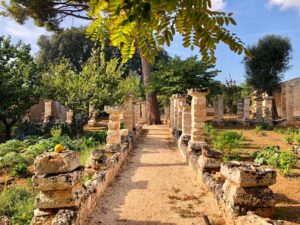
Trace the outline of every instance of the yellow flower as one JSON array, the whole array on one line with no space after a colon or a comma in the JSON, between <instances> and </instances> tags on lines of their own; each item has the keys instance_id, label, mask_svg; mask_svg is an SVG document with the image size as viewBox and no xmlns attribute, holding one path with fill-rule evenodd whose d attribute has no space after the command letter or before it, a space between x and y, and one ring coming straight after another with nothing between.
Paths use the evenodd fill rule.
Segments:
<instances>
[{"instance_id":1,"label":"yellow flower","mask_svg":"<svg viewBox=\"0 0 300 225\"><path fill-rule=\"evenodd\" d=\"M58 144L54 147L54 151L58 153L62 153L64 150L64 146L62 144Z\"/></svg>"}]
</instances>

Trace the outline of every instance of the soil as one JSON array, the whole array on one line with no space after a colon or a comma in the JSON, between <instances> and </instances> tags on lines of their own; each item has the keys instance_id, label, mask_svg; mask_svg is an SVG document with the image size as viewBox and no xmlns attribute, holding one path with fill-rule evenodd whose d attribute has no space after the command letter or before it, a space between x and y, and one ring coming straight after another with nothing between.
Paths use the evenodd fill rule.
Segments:
<instances>
[{"instance_id":1,"label":"soil","mask_svg":"<svg viewBox=\"0 0 300 225\"><path fill-rule=\"evenodd\" d=\"M99 224L108 225L180 225L205 224L202 216L207 215L210 221L214 224L223 224L215 201L212 195L204 190L197 181L195 174L175 148L169 130L166 126L146 126L145 134L139 140L135 149L123 167L119 175L107 190L99 201L95 210L90 219L86 224L93 225Z\"/></svg>"}]
</instances>

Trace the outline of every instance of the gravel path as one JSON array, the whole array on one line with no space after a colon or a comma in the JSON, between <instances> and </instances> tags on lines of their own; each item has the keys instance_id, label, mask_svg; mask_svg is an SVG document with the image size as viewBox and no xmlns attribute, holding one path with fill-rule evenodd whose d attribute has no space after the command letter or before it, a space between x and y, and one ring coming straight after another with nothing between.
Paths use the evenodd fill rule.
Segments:
<instances>
[{"instance_id":1,"label":"gravel path","mask_svg":"<svg viewBox=\"0 0 300 225\"><path fill-rule=\"evenodd\" d=\"M171 138L170 132L166 126L162 125L160 126L145 126L144 134L140 137L135 148L129 156L123 167L114 181L101 198L96 209L90 217L90 221L85 224L90 225L176 225L204 225L202 216L207 214L212 224L220 224L220 216L218 212L216 204L211 195L202 189L196 179L194 172L189 168L180 154L175 148Z\"/></svg>"}]
</instances>

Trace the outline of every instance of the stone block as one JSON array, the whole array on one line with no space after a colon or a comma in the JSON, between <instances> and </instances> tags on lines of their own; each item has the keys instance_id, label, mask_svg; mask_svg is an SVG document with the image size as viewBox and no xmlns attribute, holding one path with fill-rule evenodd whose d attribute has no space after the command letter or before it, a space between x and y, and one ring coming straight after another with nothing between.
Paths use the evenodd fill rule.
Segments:
<instances>
[{"instance_id":1,"label":"stone block","mask_svg":"<svg viewBox=\"0 0 300 225\"><path fill-rule=\"evenodd\" d=\"M206 146L202 148L202 154L207 157L210 158L222 158L223 155L222 152L212 149L211 149L207 146Z\"/></svg>"},{"instance_id":2,"label":"stone block","mask_svg":"<svg viewBox=\"0 0 300 225\"><path fill-rule=\"evenodd\" d=\"M222 159L220 158L209 158L203 155L201 155L198 160L198 164L200 168L205 169L219 169L220 167L221 162L222 164Z\"/></svg>"},{"instance_id":3,"label":"stone block","mask_svg":"<svg viewBox=\"0 0 300 225\"><path fill-rule=\"evenodd\" d=\"M42 155L37 156L34 162L34 167L36 175L37 174L53 174L70 172L76 169L80 166L80 155L78 152L70 151L65 151L61 153L59 153L53 152L41 154Z\"/></svg>"},{"instance_id":4,"label":"stone block","mask_svg":"<svg viewBox=\"0 0 300 225\"><path fill-rule=\"evenodd\" d=\"M53 219L51 225L73 225L75 221L77 212L74 210L66 209L62 209L58 211L58 212Z\"/></svg>"},{"instance_id":5,"label":"stone block","mask_svg":"<svg viewBox=\"0 0 300 225\"><path fill-rule=\"evenodd\" d=\"M41 191L42 191L63 190L72 188L76 184L81 181L83 173L81 169L70 172L62 174L54 175L34 175L32 179L33 185L36 190Z\"/></svg>"},{"instance_id":6,"label":"stone block","mask_svg":"<svg viewBox=\"0 0 300 225\"><path fill-rule=\"evenodd\" d=\"M238 186L241 187L251 187L264 186L268 186L272 185L276 183L276 178L277 174L275 170L259 166L252 163L232 162L228 162L226 163L222 163L221 166L221 173L225 178L234 183Z\"/></svg>"},{"instance_id":7,"label":"stone block","mask_svg":"<svg viewBox=\"0 0 300 225\"><path fill-rule=\"evenodd\" d=\"M53 219L55 215L55 211L49 210L45 210L35 209L34 211L34 215L31 222L31 225L51 225Z\"/></svg>"},{"instance_id":8,"label":"stone block","mask_svg":"<svg viewBox=\"0 0 300 225\"><path fill-rule=\"evenodd\" d=\"M80 183L77 184L77 185L72 188L63 190L49 191L44 191L40 192L38 197L36 201L36 208L43 209L55 209L64 208L77 207L80 205L80 201L81 197L83 194L83 189Z\"/></svg>"},{"instance_id":9,"label":"stone block","mask_svg":"<svg viewBox=\"0 0 300 225\"><path fill-rule=\"evenodd\" d=\"M231 205L237 206L237 205L241 206L260 207L274 207L275 203L274 195L272 191L269 187L239 187L232 183L231 183L227 180L226 180L222 187L224 194L224 200L230 204Z\"/></svg>"},{"instance_id":10,"label":"stone block","mask_svg":"<svg viewBox=\"0 0 300 225\"><path fill-rule=\"evenodd\" d=\"M271 225L275 223L270 219L268 218L263 218L254 214L249 214L247 215L238 217L235 221L235 224L238 225Z\"/></svg>"},{"instance_id":11,"label":"stone block","mask_svg":"<svg viewBox=\"0 0 300 225\"><path fill-rule=\"evenodd\" d=\"M4 216L0 216L0 225L11 225L12 224L8 217Z\"/></svg>"}]
</instances>

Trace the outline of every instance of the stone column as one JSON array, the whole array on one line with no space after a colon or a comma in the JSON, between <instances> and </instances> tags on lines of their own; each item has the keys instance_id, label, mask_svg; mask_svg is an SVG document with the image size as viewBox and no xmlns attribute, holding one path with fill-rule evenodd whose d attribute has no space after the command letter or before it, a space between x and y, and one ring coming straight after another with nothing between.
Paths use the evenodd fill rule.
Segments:
<instances>
[{"instance_id":1,"label":"stone column","mask_svg":"<svg viewBox=\"0 0 300 225\"><path fill-rule=\"evenodd\" d=\"M244 100L243 103L244 101L243 108L243 121L245 122L249 120L250 119L250 115L251 99L250 97L244 97L243 100Z\"/></svg>"},{"instance_id":2,"label":"stone column","mask_svg":"<svg viewBox=\"0 0 300 225\"><path fill-rule=\"evenodd\" d=\"M123 108L118 106L113 107L107 106L106 105L104 111L109 114L109 119L107 137L106 141L107 141L106 147L106 151L114 153L120 151L121 147L120 148L121 138L121 132L120 127L121 117L123 110Z\"/></svg>"},{"instance_id":3,"label":"stone column","mask_svg":"<svg viewBox=\"0 0 300 225\"><path fill-rule=\"evenodd\" d=\"M46 122L53 117L53 109L52 104L53 106L53 101L49 100L47 101L45 101L44 116L44 122Z\"/></svg>"},{"instance_id":4,"label":"stone column","mask_svg":"<svg viewBox=\"0 0 300 225\"><path fill-rule=\"evenodd\" d=\"M174 93L173 97L174 101L174 106L173 111L174 109L173 116L174 125L173 128L173 133L176 129L177 131L178 125L178 100L176 95Z\"/></svg>"},{"instance_id":5,"label":"stone column","mask_svg":"<svg viewBox=\"0 0 300 225\"><path fill-rule=\"evenodd\" d=\"M186 103L182 103L182 107L183 111L182 112L182 133L180 138L180 142L179 143L184 145L186 148L188 145L188 143L190 139L191 135L192 122L191 117L191 107L190 105Z\"/></svg>"},{"instance_id":6,"label":"stone column","mask_svg":"<svg viewBox=\"0 0 300 225\"><path fill-rule=\"evenodd\" d=\"M224 112L224 108L223 97L220 95L219 95L214 98L214 121L218 124L222 123L223 122Z\"/></svg>"},{"instance_id":7,"label":"stone column","mask_svg":"<svg viewBox=\"0 0 300 225\"><path fill-rule=\"evenodd\" d=\"M178 94L176 95L177 101L177 131L181 134L177 137L179 138L179 136L181 135L182 129L182 116L183 110L182 106L184 105L186 101L186 97L184 95Z\"/></svg>"},{"instance_id":8,"label":"stone column","mask_svg":"<svg viewBox=\"0 0 300 225\"><path fill-rule=\"evenodd\" d=\"M264 99L263 116L264 120L268 122L268 123L272 123L273 121L273 97L271 96L267 96L269 97L265 97Z\"/></svg>"},{"instance_id":9,"label":"stone column","mask_svg":"<svg viewBox=\"0 0 300 225\"><path fill-rule=\"evenodd\" d=\"M191 139L189 142L189 147L193 148L195 145L203 143L205 139L204 134L204 129L206 117L206 97L209 93L209 89L207 88L201 88L199 89L192 89L188 90L188 93L191 97L192 95L191 112L192 125L191 134Z\"/></svg>"},{"instance_id":10,"label":"stone column","mask_svg":"<svg viewBox=\"0 0 300 225\"><path fill-rule=\"evenodd\" d=\"M89 114L90 118L88 122L88 126L93 127L96 125L96 116L95 112L94 105L90 104L89 107Z\"/></svg>"},{"instance_id":11,"label":"stone column","mask_svg":"<svg viewBox=\"0 0 300 225\"><path fill-rule=\"evenodd\" d=\"M262 105L263 99L262 97L258 97L255 99L256 105L256 122L261 122L263 119L263 109Z\"/></svg>"},{"instance_id":12,"label":"stone column","mask_svg":"<svg viewBox=\"0 0 300 225\"><path fill-rule=\"evenodd\" d=\"M286 110L287 122L289 123L293 122L294 116L294 86L292 85L287 85L286 88L287 89L286 92Z\"/></svg>"},{"instance_id":13,"label":"stone column","mask_svg":"<svg viewBox=\"0 0 300 225\"><path fill-rule=\"evenodd\" d=\"M135 114L135 121L136 125L139 124L141 118L140 114L141 116L141 109L140 111L141 106L140 108L140 102L137 101L134 106Z\"/></svg>"},{"instance_id":14,"label":"stone column","mask_svg":"<svg viewBox=\"0 0 300 225\"><path fill-rule=\"evenodd\" d=\"M71 124L72 123L74 114L72 110L67 110L66 115L66 122L67 124Z\"/></svg>"},{"instance_id":15,"label":"stone column","mask_svg":"<svg viewBox=\"0 0 300 225\"><path fill-rule=\"evenodd\" d=\"M134 126L134 109L133 100L133 96L129 96L124 105L124 111L123 115L125 127L129 132L133 132Z\"/></svg>"},{"instance_id":16,"label":"stone column","mask_svg":"<svg viewBox=\"0 0 300 225\"><path fill-rule=\"evenodd\" d=\"M237 103L237 119L238 121L243 122L244 114L244 103L243 99L239 99Z\"/></svg>"},{"instance_id":17,"label":"stone column","mask_svg":"<svg viewBox=\"0 0 300 225\"><path fill-rule=\"evenodd\" d=\"M164 116L165 116L164 120L165 124L169 126L170 122L170 107L169 106L165 106L164 109Z\"/></svg>"},{"instance_id":18,"label":"stone column","mask_svg":"<svg viewBox=\"0 0 300 225\"><path fill-rule=\"evenodd\" d=\"M141 104L141 121L144 125L147 121L147 117L146 112L147 114L146 109L146 103L144 100Z\"/></svg>"},{"instance_id":19,"label":"stone column","mask_svg":"<svg viewBox=\"0 0 300 225\"><path fill-rule=\"evenodd\" d=\"M173 124L173 115L174 109L173 111L174 104L173 99L174 98L170 97L170 117L169 121L170 119L169 128L171 128L172 130Z\"/></svg>"}]
</instances>

